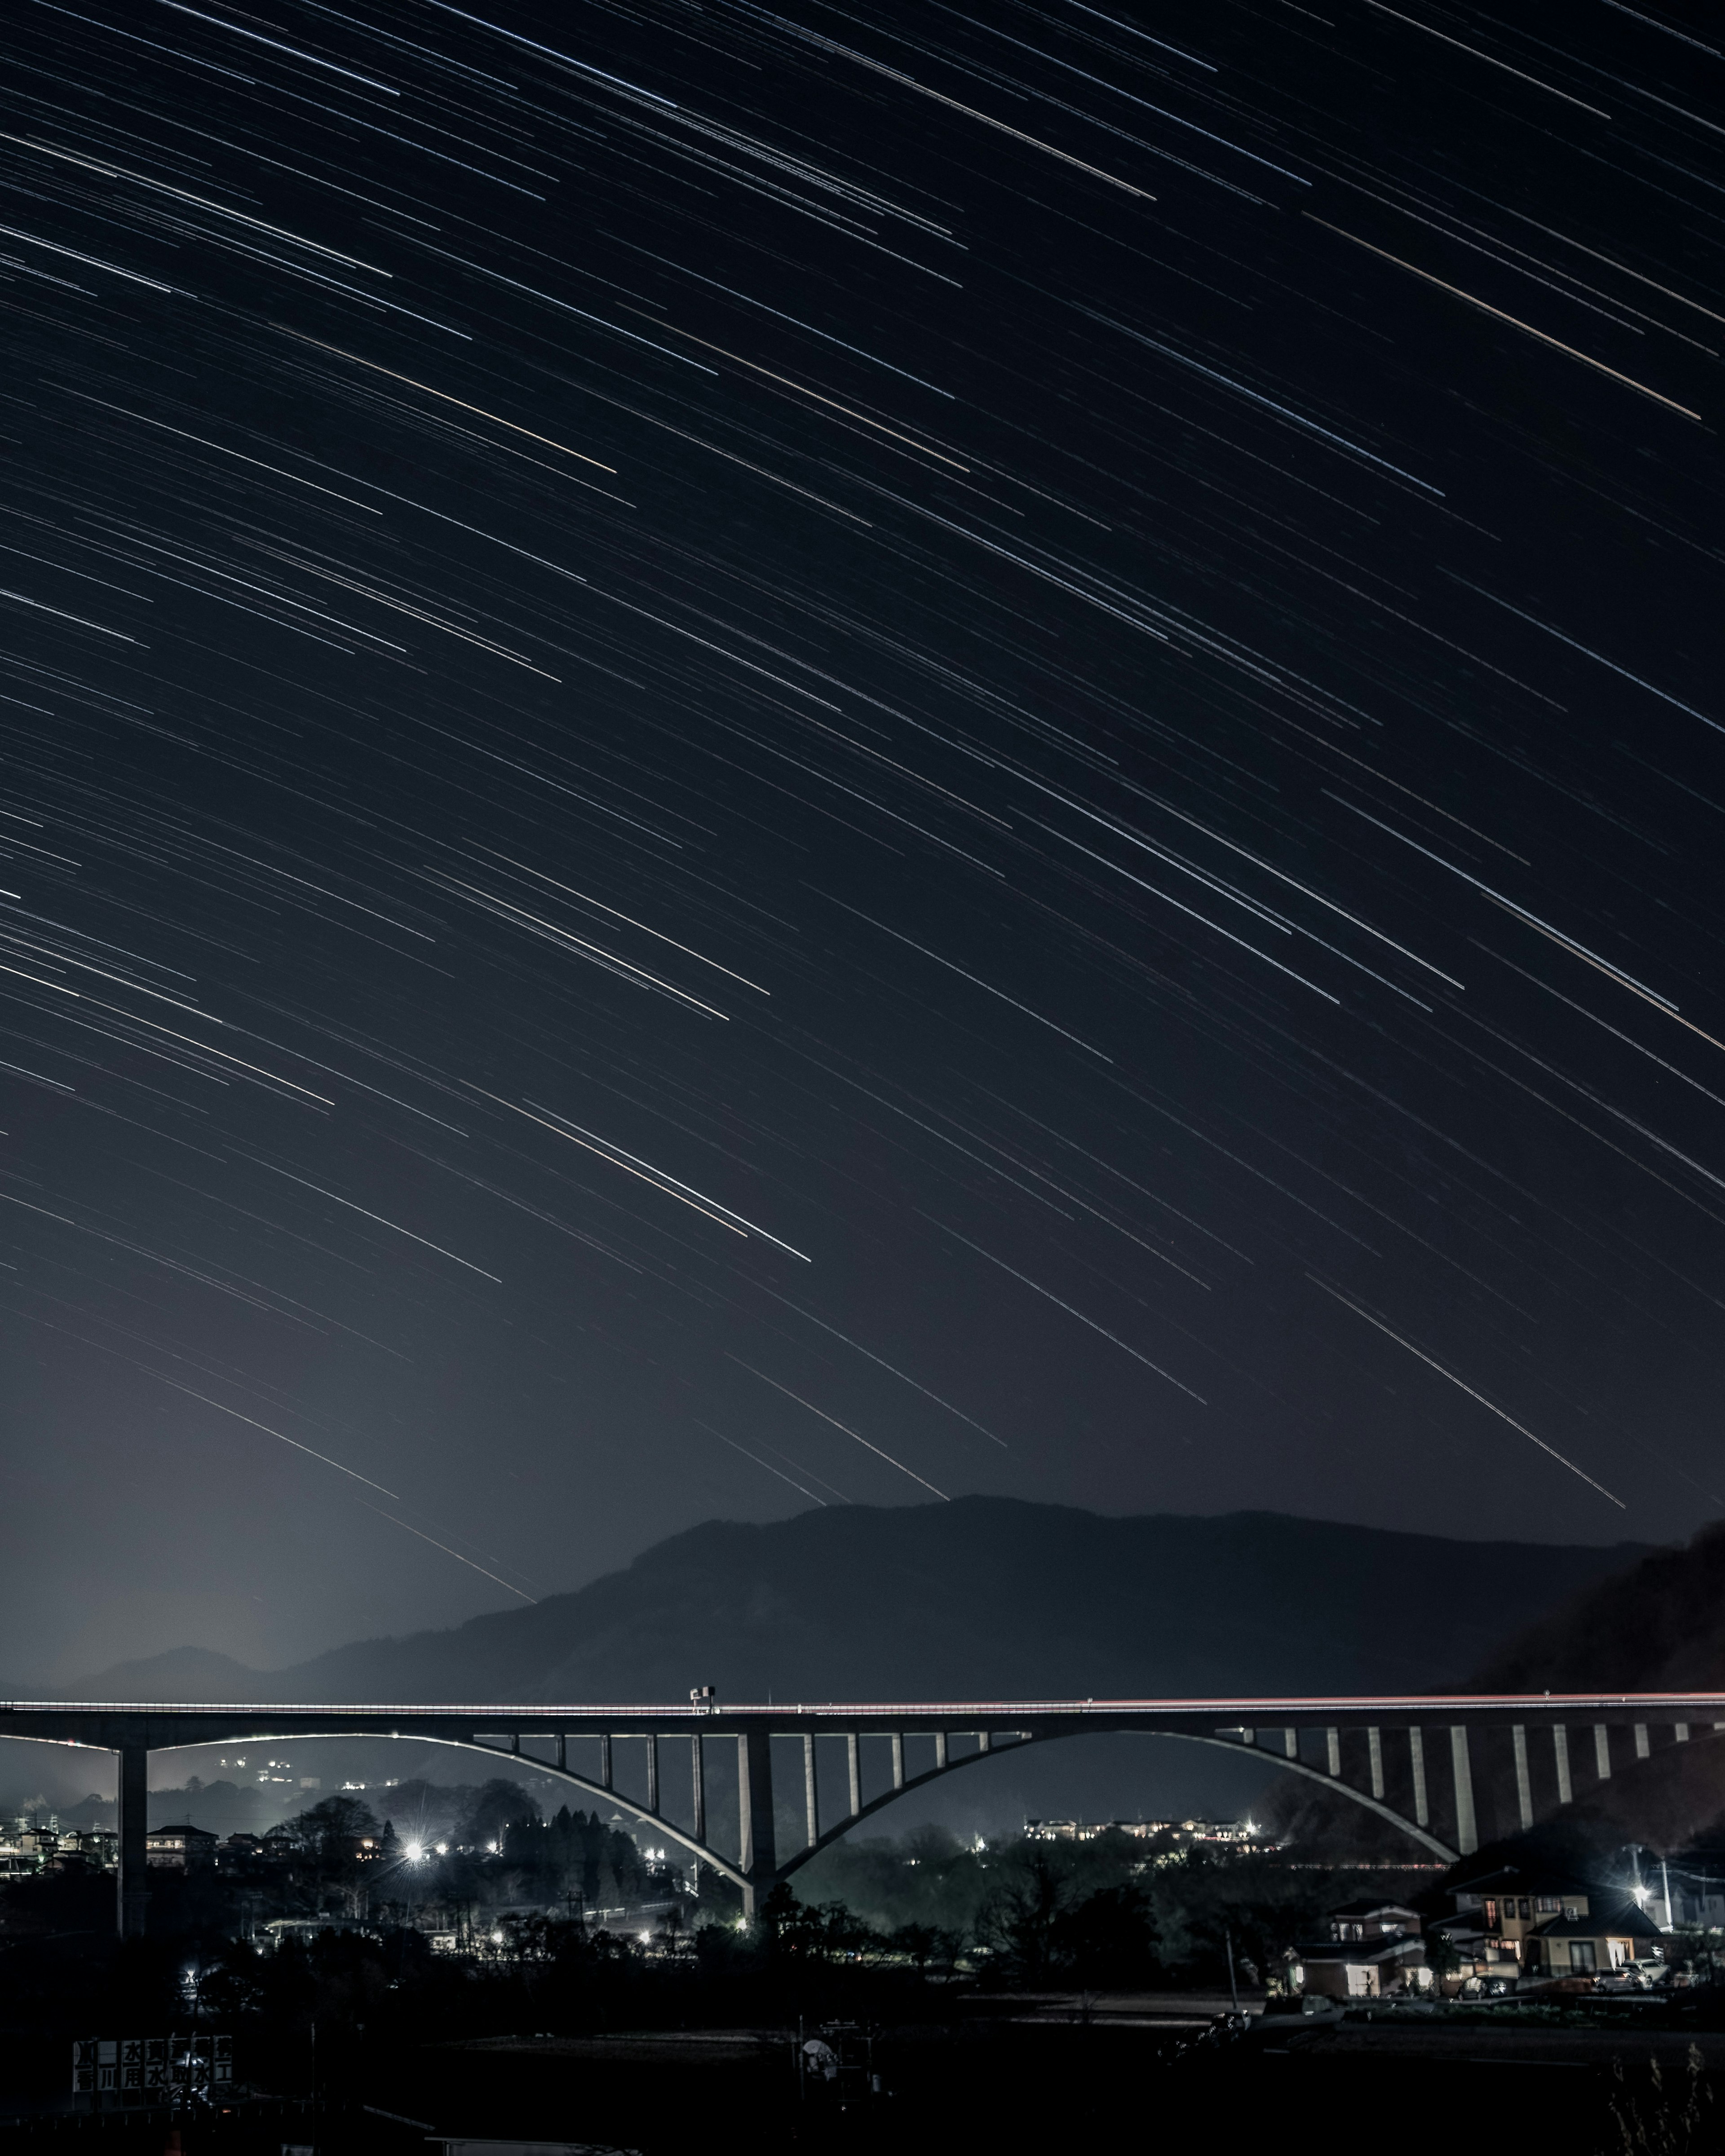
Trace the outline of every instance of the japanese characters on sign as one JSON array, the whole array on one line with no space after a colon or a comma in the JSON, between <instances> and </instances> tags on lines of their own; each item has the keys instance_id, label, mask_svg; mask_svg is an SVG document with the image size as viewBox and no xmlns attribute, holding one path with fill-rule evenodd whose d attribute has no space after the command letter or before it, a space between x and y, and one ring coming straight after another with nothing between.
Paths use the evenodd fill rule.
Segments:
<instances>
[{"instance_id":1,"label":"japanese characters on sign","mask_svg":"<svg viewBox=\"0 0 1725 2156\"><path fill-rule=\"evenodd\" d=\"M228 2035L200 2034L113 2039L78 2038L73 2044L72 2087L74 2092L99 2096L109 2092L161 2097L222 2091L233 2087L232 2039Z\"/></svg>"}]
</instances>

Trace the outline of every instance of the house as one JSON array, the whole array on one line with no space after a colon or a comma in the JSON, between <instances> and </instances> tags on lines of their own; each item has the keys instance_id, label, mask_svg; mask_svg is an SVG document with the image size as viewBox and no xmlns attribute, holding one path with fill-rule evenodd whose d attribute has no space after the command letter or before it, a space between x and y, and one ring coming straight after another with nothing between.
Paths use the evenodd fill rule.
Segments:
<instances>
[{"instance_id":1,"label":"house","mask_svg":"<svg viewBox=\"0 0 1725 2156\"><path fill-rule=\"evenodd\" d=\"M1432 1982L1421 1935L1423 1922L1418 1912L1404 1906L1367 1899L1347 1903L1329 1912L1327 1938L1300 1949L1307 1994L1337 1999L1363 1999L1426 1989Z\"/></svg>"},{"instance_id":2,"label":"house","mask_svg":"<svg viewBox=\"0 0 1725 2156\"><path fill-rule=\"evenodd\" d=\"M1621 1968L1633 1962L1661 1959L1660 1927L1620 1889L1532 1868L1509 1866L1477 1877L1452 1892L1456 1916L1440 1924L1462 1956L1462 1973L1483 1978L1541 1982Z\"/></svg>"},{"instance_id":3,"label":"house","mask_svg":"<svg viewBox=\"0 0 1725 2156\"><path fill-rule=\"evenodd\" d=\"M1658 1925L1631 1901L1625 1901L1615 1909L1594 1909L1550 1919L1527 1938L1524 1949L1526 1973L1535 1979L1554 1979L1621 1969L1635 1963L1661 1960L1664 1948Z\"/></svg>"},{"instance_id":4,"label":"house","mask_svg":"<svg viewBox=\"0 0 1725 2156\"><path fill-rule=\"evenodd\" d=\"M1323 1942L1301 1948L1300 1957L1304 1970L1304 1991L1309 1995L1341 1999L1361 1999L1426 1990L1434 1982L1421 1939L1403 1938L1362 1942Z\"/></svg>"},{"instance_id":5,"label":"house","mask_svg":"<svg viewBox=\"0 0 1725 2156\"><path fill-rule=\"evenodd\" d=\"M1359 1942L1420 1935L1424 1923L1419 1912L1404 1905L1364 1899L1344 1904L1330 1912L1327 1928L1331 1939L1340 1942Z\"/></svg>"},{"instance_id":6,"label":"house","mask_svg":"<svg viewBox=\"0 0 1725 2156\"><path fill-rule=\"evenodd\" d=\"M212 1832L187 1823L161 1827L146 1834L145 1842L146 1864L151 1867L178 1869L186 1872L213 1866L218 1837Z\"/></svg>"},{"instance_id":7,"label":"house","mask_svg":"<svg viewBox=\"0 0 1725 2156\"><path fill-rule=\"evenodd\" d=\"M57 1850L44 1860L45 1868L54 1871L78 1873L113 1868L117 1860L117 1835L113 1830L93 1829L60 1830Z\"/></svg>"}]
</instances>

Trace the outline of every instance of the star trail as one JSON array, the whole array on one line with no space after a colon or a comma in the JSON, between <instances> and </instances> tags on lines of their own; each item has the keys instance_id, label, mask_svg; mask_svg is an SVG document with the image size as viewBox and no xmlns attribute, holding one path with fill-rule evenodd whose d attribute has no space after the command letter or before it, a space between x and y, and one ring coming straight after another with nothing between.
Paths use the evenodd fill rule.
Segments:
<instances>
[{"instance_id":1,"label":"star trail","mask_svg":"<svg viewBox=\"0 0 1725 2156\"><path fill-rule=\"evenodd\" d=\"M22 0L0 88L0 1330L8 1376L7 1632L19 1676L197 1640L265 1661L566 1588L696 1519L992 1491L1117 1510L1262 1507L1519 1539L1675 1535L1725 1507L1725 1036L1718 864L1725 839L1718 421L1725 311L1725 56L1697 8L1217 0L1211 5L578 0L567 7Z\"/></svg>"}]
</instances>

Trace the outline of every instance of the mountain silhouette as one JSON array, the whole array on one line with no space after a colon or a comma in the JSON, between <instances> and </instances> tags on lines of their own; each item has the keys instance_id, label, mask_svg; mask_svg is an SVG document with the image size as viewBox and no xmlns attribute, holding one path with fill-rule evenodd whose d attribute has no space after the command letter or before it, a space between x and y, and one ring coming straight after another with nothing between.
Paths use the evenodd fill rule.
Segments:
<instances>
[{"instance_id":1,"label":"mountain silhouette","mask_svg":"<svg viewBox=\"0 0 1725 2156\"><path fill-rule=\"evenodd\" d=\"M1110 1517L1070 1507L979 1496L906 1507L834 1507L762 1526L713 1520L666 1539L588 1586L440 1630L352 1643L289 1668L259 1671L203 1647L186 1647L103 1671L62 1691L69 1697L281 1703L369 1700L625 1703L681 1701L700 1682L735 1702L1399 1691L1441 1689L1497 1654L1511 1635L1537 1640L1548 1612L1620 1591L1612 1577L1646 1558L1644 1547L1455 1541L1263 1512Z\"/></svg>"}]
</instances>

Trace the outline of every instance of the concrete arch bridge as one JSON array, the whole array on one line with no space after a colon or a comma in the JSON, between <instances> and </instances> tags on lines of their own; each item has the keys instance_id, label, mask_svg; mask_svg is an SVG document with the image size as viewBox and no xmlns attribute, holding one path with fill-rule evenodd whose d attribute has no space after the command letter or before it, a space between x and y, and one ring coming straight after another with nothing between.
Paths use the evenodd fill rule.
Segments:
<instances>
[{"instance_id":1,"label":"concrete arch bridge","mask_svg":"<svg viewBox=\"0 0 1725 2156\"><path fill-rule=\"evenodd\" d=\"M1123 1732L1184 1739L1255 1757L1359 1804L1445 1862L1471 1851L1482 1839L1477 1791L1514 1790L1508 1817L1497 1804L1486 1820L1486 1839L1553 1815L1651 1750L1725 1732L1725 1694L1594 1694L1128 1700L1024 1700L802 1705L721 1705L701 1691L682 1705L360 1704L272 1706L0 1701L0 1736L111 1752L119 1760L118 1929L126 1937L146 1928L147 1763L151 1751L342 1737L405 1739L531 1761L537 1770L648 1826L739 1887L751 1917L762 1896L857 1824L907 1794L1008 1749L1081 1734ZM736 1845L720 1846L709 1833L709 1788L735 1768ZM781 1854L775 1822L775 1774L801 1796L798 1845Z\"/></svg>"}]
</instances>

